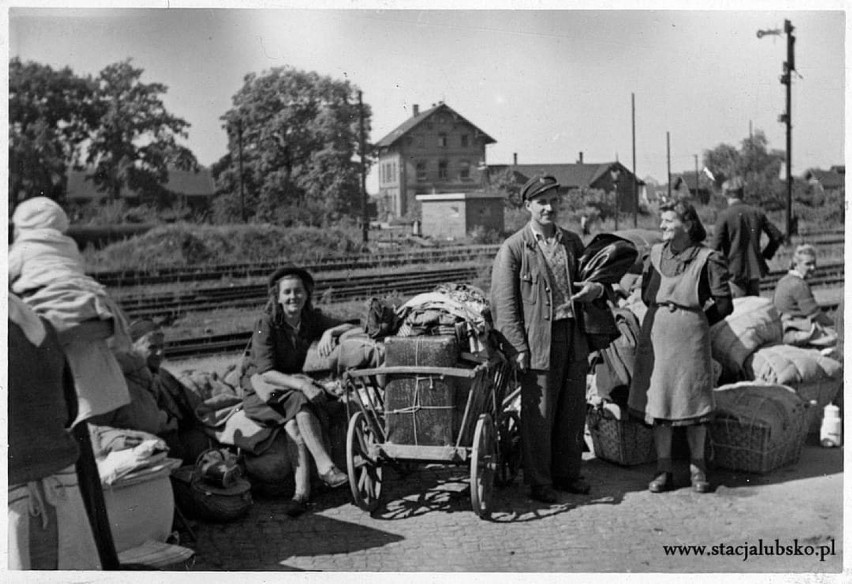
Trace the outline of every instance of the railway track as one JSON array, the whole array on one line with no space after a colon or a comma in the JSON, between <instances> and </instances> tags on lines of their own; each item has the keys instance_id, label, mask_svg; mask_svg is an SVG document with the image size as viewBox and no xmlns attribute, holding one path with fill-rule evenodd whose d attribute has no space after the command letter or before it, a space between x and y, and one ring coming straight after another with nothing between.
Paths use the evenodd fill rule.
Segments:
<instances>
[{"instance_id":1,"label":"railway track","mask_svg":"<svg viewBox=\"0 0 852 584\"><path fill-rule=\"evenodd\" d=\"M284 259L280 261L269 261L234 264L204 264L196 266L166 267L143 270L119 270L90 272L92 276L104 285L110 287L142 286L155 284L220 280L224 278L248 278L265 276L288 260ZM354 270L405 265L468 261L486 256L494 257L500 245L494 244L431 249L334 256L304 263L303 267L314 273L345 270ZM831 230L823 232L807 232L795 237L794 243L807 241L816 245L838 245L844 242L844 230Z\"/></svg>"},{"instance_id":2,"label":"railway track","mask_svg":"<svg viewBox=\"0 0 852 584\"><path fill-rule=\"evenodd\" d=\"M226 278L241 278L264 277L282 265L288 263L285 258L280 261L270 261L235 264L209 264L192 267L164 268L144 270L104 271L89 273L102 284L109 287L124 287L171 283L208 281ZM486 256L494 257L500 245L479 245L447 248L339 256L332 256L310 263L301 263L302 267L313 273L349 270L358 270L405 265L412 265L470 261Z\"/></svg>"},{"instance_id":3,"label":"railway track","mask_svg":"<svg viewBox=\"0 0 852 584\"><path fill-rule=\"evenodd\" d=\"M169 359L177 359L200 356L240 352L246 348L252 334L250 331L230 334L208 336L201 338L187 338L168 342L167 353ZM828 312L837 309L838 301L825 302L820 305L823 310Z\"/></svg>"},{"instance_id":4,"label":"railway track","mask_svg":"<svg viewBox=\"0 0 852 584\"><path fill-rule=\"evenodd\" d=\"M441 282L462 281L474 279L485 266L470 265L462 267L412 271L396 271L392 273L361 276L317 276L315 296L325 303L364 299L374 296L384 296L390 293L415 294L428 291ZM262 305L267 296L266 286L262 284L226 287L213 287L184 292L180 291L166 294L127 296L119 302L130 318L149 318L166 321L171 321L188 312L201 312L229 308L242 308ZM809 281L812 287L835 286L843 282L844 265L839 263L821 265ZM771 290L787 270L772 271L761 282L761 290Z\"/></svg>"},{"instance_id":5,"label":"railway track","mask_svg":"<svg viewBox=\"0 0 852 584\"><path fill-rule=\"evenodd\" d=\"M461 267L403 272L355 277L337 277L317 278L314 297L325 303L364 299L374 296L384 296L393 292L404 295L411 295L432 290L437 284L456 281L464 282L476 278L482 268L476 265ZM267 289L265 285L252 285L227 288L213 288L184 293L157 296L126 298L119 303L131 319L143 318L170 321L188 312L208 311L225 308L260 307L267 299Z\"/></svg>"}]
</instances>

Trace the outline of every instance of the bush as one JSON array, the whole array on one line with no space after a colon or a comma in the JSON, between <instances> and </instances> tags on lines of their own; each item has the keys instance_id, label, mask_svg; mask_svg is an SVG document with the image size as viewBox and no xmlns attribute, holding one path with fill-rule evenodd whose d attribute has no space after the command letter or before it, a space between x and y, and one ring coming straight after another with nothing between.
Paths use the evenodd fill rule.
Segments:
<instances>
[{"instance_id":1,"label":"bush","mask_svg":"<svg viewBox=\"0 0 852 584\"><path fill-rule=\"evenodd\" d=\"M85 255L90 268L115 269L130 267L141 269L157 266L184 266L209 263L233 263L265 261L308 263L329 255L353 253L364 251L359 232L345 225L326 228L308 227L284 227L269 225L242 225L208 226L179 223L171 225L159 226L141 236L110 245L99 251L86 250Z\"/></svg>"}]
</instances>

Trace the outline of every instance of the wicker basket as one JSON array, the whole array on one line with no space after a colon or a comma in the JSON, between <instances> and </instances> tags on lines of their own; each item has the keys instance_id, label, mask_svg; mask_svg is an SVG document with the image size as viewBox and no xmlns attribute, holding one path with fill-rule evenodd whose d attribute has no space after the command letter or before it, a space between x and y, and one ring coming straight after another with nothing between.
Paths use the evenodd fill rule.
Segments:
<instances>
[{"instance_id":1,"label":"wicker basket","mask_svg":"<svg viewBox=\"0 0 852 584\"><path fill-rule=\"evenodd\" d=\"M587 424L592 438L594 453L596 457L607 461L626 466L645 464L656 460L656 454L652 429L632 419L617 420L606 410L589 407L587 411Z\"/></svg>"},{"instance_id":2,"label":"wicker basket","mask_svg":"<svg viewBox=\"0 0 852 584\"><path fill-rule=\"evenodd\" d=\"M211 485L199 479L193 465L181 467L173 472L171 478L177 506L186 516L198 519L220 522L232 521L244 516L252 505L251 486L249 482L243 479L237 479L236 483L226 488Z\"/></svg>"},{"instance_id":3,"label":"wicker basket","mask_svg":"<svg viewBox=\"0 0 852 584\"><path fill-rule=\"evenodd\" d=\"M796 407L780 435L772 435L771 427L763 421L727 415L720 411L709 426L708 434L711 457L715 466L732 470L766 474L782 466L798 462L808 431L808 404L802 400Z\"/></svg>"}]
</instances>

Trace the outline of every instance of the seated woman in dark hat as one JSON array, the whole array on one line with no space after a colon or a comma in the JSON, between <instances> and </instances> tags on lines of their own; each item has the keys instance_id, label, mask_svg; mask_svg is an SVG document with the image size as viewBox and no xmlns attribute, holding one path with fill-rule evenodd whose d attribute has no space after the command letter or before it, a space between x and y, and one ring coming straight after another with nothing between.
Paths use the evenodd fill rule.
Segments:
<instances>
[{"instance_id":1,"label":"seated woman in dark hat","mask_svg":"<svg viewBox=\"0 0 852 584\"><path fill-rule=\"evenodd\" d=\"M315 408L326 399L324 388L302 372L309 347L314 341L318 341L317 350L322 358L331 355L341 335L356 326L326 316L312 307L313 278L307 271L293 266L277 269L269 279L269 299L262 315L256 322L253 332L251 347L241 385L245 392L244 409L247 416L259 423L269 426L284 425L297 444L308 450L313 458L320 478L330 487L340 487L348 481L347 476L334 465L323 440L322 427ZM301 455L296 470L296 483L291 516L304 510L309 496L310 480Z\"/></svg>"}]
</instances>

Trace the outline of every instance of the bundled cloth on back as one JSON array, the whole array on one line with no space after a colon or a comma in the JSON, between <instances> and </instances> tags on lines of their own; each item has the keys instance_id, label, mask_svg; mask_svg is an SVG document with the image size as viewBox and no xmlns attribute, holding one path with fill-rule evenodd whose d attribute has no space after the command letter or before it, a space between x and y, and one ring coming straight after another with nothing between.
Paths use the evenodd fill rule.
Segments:
<instances>
[{"instance_id":1,"label":"bundled cloth on back","mask_svg":"<svg viewBox=\"0 0 852 584\"><path fill-rule=\"evenodd\" d=\"M455 335L461 346L468 348L473 353L482 353L488 346L492 325L488 301L483 291L473 286L462 284L441 284L432 292L417 295L405 303L397 312L402 323L397 333L400 337L426 335Z\"/></svg>"},{"instance_id":2,"label":"bundled cloth on back","mask_svg":"<svg viewBox=\"0 0 852 584\"><path fill-rule=\"evenodd\" d=\"M761 347L781 342L782 332L780 315L770 299L758 297L733 298L734 311L724 319L710 328L712 357L722 365L724 379L733 380L751 379L744 366L748 357Z\"/></svg>"},{"instance_id":3,"label":"bundled cloth on back","mask_svg":"<svg viewBox=\"0 0 852 584\"><path fill-rule=\"evenodd\" d=\"M782 344L777 344L760 348L746 360L745 367L755 380L785 385L791 387L803 399L810 402L816 402L817 407L809 409L809 424L813 430L818 421L822 408L833 400L843 386L842 364L821 354L818 350L808 349Z\"/></svg>"},{"instance_id":4,"label":"bundled cloth on back","mask_svg":"<svg viewBox=\"0 0 852 584\"><path fill-rule=\"evenodd\" d=\"M611 311L610 304L615 301L611 285L619 282L624 275L634 267L639 253L635 245L630 241L612 234L603 233L595 236L584 250L579 260L578 276L580 280L600 283L605 285L606 293L590 303L578 304L583 313L581 322L589 340L589 348L593 350L605 348L621 334Z\"/></svg>"}]
</instances>

